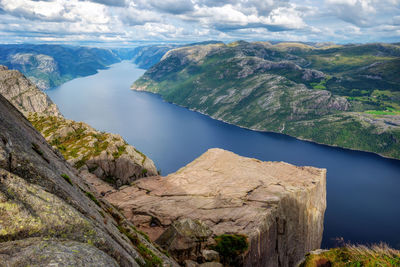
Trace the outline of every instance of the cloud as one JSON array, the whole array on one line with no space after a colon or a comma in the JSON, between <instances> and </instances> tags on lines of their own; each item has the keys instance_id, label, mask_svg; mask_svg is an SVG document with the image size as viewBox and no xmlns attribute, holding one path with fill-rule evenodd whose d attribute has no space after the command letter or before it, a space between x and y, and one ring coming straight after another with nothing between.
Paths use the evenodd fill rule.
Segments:
<instances>
[{"instance_id":1,"label":"cloud","mask_svg":"<svg viewBox=\"0 0 400 267\"><path fill-rule=\"evenodd\" d=\"M87 1L98 3L109 6L123 7L128 5L128 2L125 0L89 0ZM83 1L85 0L81 0Z\"/></svg>"},{"instance_id":2,"label":"cloud","mask_svg":"<svg viewBox=\"0 0 400 267\"><path fill-rule=\"evenodd\" d=\"M351 42L378 41L400 41L400 0L223 0L219 1L209 0L48 0L0 0L0 33L3 37L0 42L63 42L92 43L100 42L129 43L137 41L185 41L189 42L216 39L227 41L238 39L253 40L285 40Z\"/></svg>"},{"instance_id":3,"label":"cloud","mask_svg":"<svg viewBox=\"0 0 400 267\"><path fill-rule=\"evenodd\" d=\"M384 20L386 16L397 9L399 13L399 9L400 1L398 0L325 0L326 4L330 7L332 13L337 17L347 22L355 25L359 27L370 27L375 25L380 22L376 20Z\"/></svg>"},{"instance_id":4,"label":"cloud","mask_svg":"<svg viewBox=\"0 0 400 267\"><path fill-rule=\"evenodd\" d=\"M194 5L191 0L162 0L164 1L156 0L148 0L144 2L148 3L152 8L153 8L159 11L168 13L173 14L183 14L194 10Z\"/></svg>"}]
</instances>

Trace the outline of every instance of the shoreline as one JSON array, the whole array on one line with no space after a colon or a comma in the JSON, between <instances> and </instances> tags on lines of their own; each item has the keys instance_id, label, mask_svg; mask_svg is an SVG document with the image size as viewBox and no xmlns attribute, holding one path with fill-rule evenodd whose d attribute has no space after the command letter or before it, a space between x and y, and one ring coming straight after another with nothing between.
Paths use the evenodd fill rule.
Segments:
<instances>
[{"instance_id":1,"label":"shoreline","mask_svg":"<svg viewBox=\"0 0 400 267\"><path fill-rule=\"evenodd\" d=\"M162 96L161 94L148 91L144 90L140 90L134 89L131 85L130 90L138 92L143 92L148 93L159 96L162 100L166 102L186 109L203 115L218 121L234 126L244 129L261 133L269 133L282 135L288 137L294 138L298 140L308 142L314 144L330 147L335 148L352 151L365 153L369 153L380 157L384 159L399 161L400 161L400 159L387 156L375 152L351 148L343 147L337 145L333 145L322 143L317 142L313 140L294 136L280 132L269 131L265 131L256 129L249 128L244 126L237 125L212 116L200 111L193 108L186 107L173 102L166 101Z\"/></svg>"}]
</instances>

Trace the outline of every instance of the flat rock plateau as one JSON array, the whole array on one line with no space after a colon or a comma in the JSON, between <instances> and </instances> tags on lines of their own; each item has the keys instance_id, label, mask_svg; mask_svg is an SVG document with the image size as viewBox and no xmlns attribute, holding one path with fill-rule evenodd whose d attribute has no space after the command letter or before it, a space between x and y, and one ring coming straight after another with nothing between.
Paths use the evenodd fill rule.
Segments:
<instances>
[{"instance_id":1,"label":"flat rock plateau","mask_svg":"<svg viewBox=\"0 0 400 267\"><path fill-rule=\"evenodd\" d=\"M164 231L174 222L187 218L202 222L210 228L214 236L224 234L240 234L248 237L249 248L243 257L243 266L294 266L309 251L320 247L322 238L324 213L326 208L326 170L310 167L299 167L282 162L263 162L255 159L242 157L231 152L219 149L210 149L200 157L176 172L165 177L150 177L137 180L130 186L108 194L105 197L109 202L123 210L124 215L140 229L148 234L152 240L157 240Z\"/></svg>"}]
</instances>

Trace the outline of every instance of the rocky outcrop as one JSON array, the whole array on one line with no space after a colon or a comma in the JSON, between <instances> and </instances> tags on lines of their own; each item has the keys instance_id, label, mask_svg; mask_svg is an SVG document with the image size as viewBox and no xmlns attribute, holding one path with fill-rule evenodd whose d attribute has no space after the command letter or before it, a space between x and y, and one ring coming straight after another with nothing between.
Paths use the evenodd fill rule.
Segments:
<instances>
[{"instance_id":1,"label":"rocky outcrop","mask_svg":"<svg viewBox=\"0 0 400 267\"><path fill-rule=\"evenodd\" d=\"M68 164L58 151L52 148L43 137L15 107L0 95L0 266L53 265L59 263L75 265L84 265L96 261L95 265L108 266L125 266L154 265L176 266L176 263L160 252L143 236L112 206L107 202L101 199L76 171L73 167Z\"/></svg>"},{"instance_id":2,"label":"rocky outcrop","mask_svg":"<svg viewBox=\"0 0 400 267\"><path fill-rule=\"evenodd\" d=\"M117 187L131 182L136 179L143 177L157 175L157 170L151 159L132 146L126 143L120 135L100 132L96 130L84 123L65 119L61 114L56 106L43 91L40 90L27 79L19 72L14 70L8 70L5 66L0 66L0 93L4 96L27 117L30 121L43 135L52 146L60 151L70 164L74 166L81 171L81 175L87 179L91 179L93 175Z\"/></svg>"},{"instance_id":3,"label":"rocky outcrop","mask_svg":"<svg viewBox=\"0 0 400 267\"><path fill-rule=\"evenodd\" d=\"M177 260L179 263L183 264L185 260L197 260L201 254L209 255L208 250L205 249L208 242L212 234L212 232L208 226L200 221L187 218L175 221L159 236L155 242L158 244Z\"/></svg>"},{"instance_id":4,"label":"rocky outcrop","mask_svg":"<svg viewBox=\"0 0 400 267\"><path fill-rule=\"evenodd\" d=\"M45 93L41 91L30 81L23 76L19 71L13 70L8 70L7 67L0 65L0 93L22 112L26 115L32 112L38 112L44 114L55 116L60 116L61 114L56 106Z\"/></svg>"},{"instance_id":5,"label":"rocky outcrop","mask_svg":"<svg viewBox=\"0 0 400 267\"><path fill-rule=\"evenodd\" d=\"M49 143L55 148L59 150L70 164L79 170L84 177L88 177L93 175L117 187L128 184L139 178L144 177L157 175L157 170L152 160L138 150L134 147L126 143L120 135L100 132L82 122L77 122L60 117L48 116L35 113L30 115L28 118L35 128L40 131Z\"/></svg>"},{"instance_id":6,"label":"rocky outcrop","mask_svg":"<svg viewBox=\"0 0 400 267\"><path fill-rule=\"evenodd\" d=\"M159 238L168 227L175 222L186 218L203 221L212 231L214 236L228 233L246 236L250 247L243 255L243 266L294 266L308 251L319 248L322 238L324 213L326 206L326 170L309 167L298 167L282 162L264 162L254 159L242 157L220 149L210 149L196 160L167 177L152 177L136 181L133 185L106 195L106 199L123 210L126 217L142 230L149 234L152 240Z\"/></svg>"}]
</instances>

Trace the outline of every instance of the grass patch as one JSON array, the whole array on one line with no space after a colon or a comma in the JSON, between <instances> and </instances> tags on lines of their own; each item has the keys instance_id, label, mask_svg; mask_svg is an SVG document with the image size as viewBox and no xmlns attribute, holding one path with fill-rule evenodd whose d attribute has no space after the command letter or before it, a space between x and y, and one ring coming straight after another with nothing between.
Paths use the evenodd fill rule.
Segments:
<instances>
[{"instance_id":1,"label":"grass patch","mask_svg":"<svg viewBox=\"0 0 400 267\"><path fill-rule=\"evenodd\" d=\"M147 157L147 156L135 148L133 149L142 156L142 165L143 165Z\"/></svg>"},{"instance_id":2,"label":"grass patch","mask_svg":"<svg viewBox=\"0 0 400 267\"><path fill-rule=\"evenodd\" d=\"M125 151L126 149L126 145L122 146L118 146L118 151L113 153L113 155L114 159L118 159Z\"/></svg>"},{"instance_id":3,"label":"grass patch","mask_svg":"<svg viewBox=\"0 0 400 267\"><path fill-rule=\"evenodd\" d=\"M90 192L85 192L85 195L91 199L97 206L101 207L101 204L100 203L94 195Z\"/></svg>"},{"instance_id":4,"label":"grass patch","mask_svg":"<svg viewBox=\"0 0 400 267\"><path fill-rule=\"evenodd\" d=\"M368 246L358 246L348 245L344 247L331 249L318 255L312 254L308 255L304 263L299 267L311 267L318 266L318 264L324 263L328 266L336 267L353 266L357 267L362 266L366 267L383 266L391 267L392 266L400 266L400 251L389 248L387 245L383 244Z\"/></svg>"},{"instance_id":5,"label":"grass patch","mask_svg":"<svg viewBox=\"0 0 400 267\"><path fill-rule=\"evenodd\" d=\"M64 178L65 182L66 180L70 185L74 185L73 184L69 176L68 175L63 173L62 175L61 173L61 177Z\"/></svg>"},{"instance_id":6,"label":"grass patch","mask_svg":"<svg viewBox=\"0 0 400 267\"><path fill-rule=\"evenodd\" d=\"M87 160L87 156L84 157L75 163L74 166L76 169L79 169L85 165Z\"/></svg>"},{"instance_id":7,"label":"grass patch","mask_svg":"<svg viewBox=\"0 0 400 267\"><path fill-rule=\"evenodd\" d=\"M145 264L144 265L139 263L139 265L146 267L158 266L162 266L162 260L156 255L140 241L140 238L136 235L138 234L136 229L132 228L125 227L120 225L116 226L118 227L119 231L128 237L128 238L137 249L140 255L144 258L145 262Z\"/></svg>"},{"instance_id":8,"label":"grass patch","mask_svg":"<svg viewBox=\"0 0 400 267\"><path fill-rule=\"evenodd\" d=\"M369 110L365 111L365 113L375 115L400 115L400 110L396 110L392 108L388 108L385 110Z\"/></svg>"},{"instance_id":9,"label":"grass patch","mask_svg":"<svg viewBox=\"0 0 400 267\"><path fill-rule=\"evenodd\" d=\"M238 257L248 249L248 245L247 236L240 234L224 234L215 237L216 245L212 248L219 253L222 258L224 264L236 266L240 264Z\"/></svg>"},{"instance_id":10,"label":"grass patch","mask_svg":"<svg viewBox=\"0 0 400 267\"><path fill-rule=\"evenodd\" d=\"M32 148L38 155L43 156L43 153L40 148L36 143L30 143L32 144Z\"/></svg>"}]
</instances>

